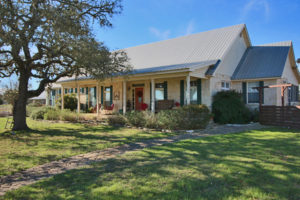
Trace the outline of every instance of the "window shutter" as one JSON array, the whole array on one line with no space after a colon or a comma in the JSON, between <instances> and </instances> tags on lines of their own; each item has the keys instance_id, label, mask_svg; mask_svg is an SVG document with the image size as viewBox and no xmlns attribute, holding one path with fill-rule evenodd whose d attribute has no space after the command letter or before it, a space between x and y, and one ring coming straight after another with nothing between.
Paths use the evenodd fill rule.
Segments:
<instances>
[{"instance_id":1,"label":"window shutter","mask_svg":"<svg viewBox=\"0 0 300 200\"><path fill-rule=\"evenodd\" d=\"M299 86L295 86L296 92L295 90L296 96L296 102L299 102Z\"/></svg>"},{"instance_id":2,"label":"window shutter","mask_svg":"<svg viewBox=\"0 0 300 200\"><path fill-rule=\"evenodd\" d=\"M149 107L151 111L152 109L152 85L150 81L150 106Z\"/></svg>"},{"instance_id":3,"label":"window shutter","mask_svg":"<svg viewBox=\"0 0 300 200\"><path fill-rule=\"evenodd\" d=\"M264 89L262 89L262 104L264 104ZM264 81L259 81L259 87L263 87L264 85Z\"/></svg>"},{"instance_id":4,"label":"window shutter","mask_svg":"<svg viewBox=\"0 0 300 200\"><path fill-rule=\"evenodd\" d=\"M71 93L73 93L73 88L71 88Z\"/></svg>"},{"instance_id":5,"label":"window shutter","mask_svg":"<svg viewBox=\"0 0 300 200\"><path fill-rule=\"evenodd\" d=\"M201 104L202 102L202 84L201 79L197 79L197 104Z\"/></svg>"},{"instance_id":6,"label":"window shutter","mask_svg":"<svg viewBox=\"0 0 300 200\"><path fill-rule=\"evenodd\" d=\"M113 86L110 86L110 105L114 104L113 103Z\"/></svg>"},{"instance_id":7,"label":"window shutter","mask_svg":"<svg viewBox=\"0 0 300 200\"><path fill-rule=\"evenodd\" d=\"M244 82L242 84L242 95L244 103L247 104L247 84L248 83Z\"/></svg>"},{"instance_id":8,"label":"window shutter","mask_svg":"<svg viewBox=\"0 0 300 200\"><path fill-rule=\"evenodd\" d=\"M59 88L58 93L61 94L61 89L60 90Z\"/></svg>"},{"instance_id":9,"label":"window shutter","mask_svg":"<svg viewBox=\"0 0 300 200\"><path fill-rule=\"evenodd\" d=\"M103 101L104 99L103 94L104 92L103 91L104 89L102 85L101 87L101 104L103 107Z\"/></svg>"},{"instance_id":10,"label":"window shutter","mask_svg":"<svg viewBox=\"0 0 300 200\"><path fill-rule=\"evenodd\" d=\"M65 89L65 94L69 93L68 92L68 89Z\"/></svg>"},{"instance_id":11,"label":"window shutter","mask_svg":"<svg viewBox=\"0 0 300 200\"><path fill-rule=\"evenodd\" d=\"M180 80L180 105L183 106L184 104L184 80Z\"/></svg>"},{"instance_id":12,"label":"window shutter","mask_svg":"<svg viewBox=\"0 0 300 200\"><path fill-rule=\"evenodd\" d=\"M95 86L94 88L94 98L98 97L97 96L97 91Z\"/></svg>"},{"instance_id":13,"label":"window shutter","mask_svg":"<svg viewBox=\"0 0 300 200\"><path fill-rule=\"evenodd\" d=\"M166 80L164 83L164 100L167 100L168 98L168 85Z\"/></svg>"},{"instance_id":14,"label":"window shutter","mask_svg":"<svg viewBox=\"0 0 300 200\"><path fill-rule=\"evenodd\" d=\"M77 93L77 88L75 88L75 93Z\"/></svg>"},{"instance_id":15,"label":"window shutter","mask_svg":"<svg viewBox=\"0 0 300 200\"><path fill-rule=\"evenodd\" d=\"M88 109L89 104L88 99L89 101L88 97L89 89L90 88L86 87L86 112L87 112L89 108Z\"/></svg>"}]
</instances>

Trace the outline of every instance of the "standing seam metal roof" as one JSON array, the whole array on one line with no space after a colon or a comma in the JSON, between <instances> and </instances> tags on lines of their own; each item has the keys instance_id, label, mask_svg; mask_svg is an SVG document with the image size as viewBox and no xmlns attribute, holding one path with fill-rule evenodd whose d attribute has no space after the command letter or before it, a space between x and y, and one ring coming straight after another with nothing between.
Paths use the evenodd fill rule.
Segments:
<instances>
[{"instance_id":1,"label":"standing seam metal roof","mask_svg":"<svg viewBox=\"0 0 300 200\"><path fill-rule=\"evenodd\" d=\"M244 54L233 75L232 80L254 79L265 78L281 77L282 75L290 47L288 46L273 46L259 46L249 47Z\"/></svg>"}]
</instances>

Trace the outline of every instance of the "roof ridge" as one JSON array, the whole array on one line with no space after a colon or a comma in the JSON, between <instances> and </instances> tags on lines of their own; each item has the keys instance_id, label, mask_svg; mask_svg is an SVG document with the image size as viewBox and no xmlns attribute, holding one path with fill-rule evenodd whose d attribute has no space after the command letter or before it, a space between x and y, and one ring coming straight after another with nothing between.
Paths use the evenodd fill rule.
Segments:
<instances>
[{"instance_id":1,"label":"roof ridge","mask_svg":"<svg viewBox=\"0 0 300 200\"><path fill-rule=\"evenodd\" d=\"M224 27L216 28L217 29L212 29L204 31L202 31L200 32L187 35L180 36L176 37L163 40L152 42L151 42L144 44L133 46L121 49L117 49L113 51L125 50L138 47L144 46L152 44L154 44L167 41L174 40L178 39L185 38L197 35L200 34L198 35L209 32L214 31L225 29L234 28L232 27L237 27L241 26L243 29L245 26L245 25L243 22L242 24L238 24Z\"/></svg>"}]
</instances>

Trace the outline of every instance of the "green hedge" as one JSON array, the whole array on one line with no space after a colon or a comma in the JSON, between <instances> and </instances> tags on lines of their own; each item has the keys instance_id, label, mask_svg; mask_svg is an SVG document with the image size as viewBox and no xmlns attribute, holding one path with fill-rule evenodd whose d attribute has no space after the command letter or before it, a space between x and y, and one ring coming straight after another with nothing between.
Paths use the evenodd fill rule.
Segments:
<instances>
[{"instance_id":1,"label":"green hedge","mask_svg":"<svg viewBox=\"0 0 300 200\"><path fill-rule=\"evenodd\" d=\"M240 124L249 123L251 119L251 113L249 109L248 109L242 99L242 95L235 91L230 91L221 91L215 94L213 97L212 112L214 116L214 122L222 124L230 123L233 124Z\"/></svg>"},{"instance_id":2,"label":"green hedge","mask_svg":"<svg viewBox=\"0 0 300 200\"><path fill-rule=\"evenodd\" d=\"M210 113L208 108L204 105L188 105L190 106L186 106L173 110L165 110L161 111L156 115L148 111L133 111L126 114L126 120L129 125L138 127L155 128L166 129L177 130L181 129L185 130L190 129L201 129L206 127L209 121L210 117Z\"/></svg>"}]
</instances>

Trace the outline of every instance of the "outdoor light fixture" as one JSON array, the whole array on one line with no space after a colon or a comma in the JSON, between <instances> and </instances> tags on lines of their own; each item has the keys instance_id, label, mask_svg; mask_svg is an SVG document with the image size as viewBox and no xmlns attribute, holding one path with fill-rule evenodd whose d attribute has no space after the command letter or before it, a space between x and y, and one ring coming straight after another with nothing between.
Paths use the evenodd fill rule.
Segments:
<instances>
[{"instance_id":1,"label":"outdoor light fixture","mask_svg":"<svg viewBox=\"0 0 300 200\"><path fill-rule=\"evenodd\" d=\"M300 64L300 58L298 58L297 61L298 64Z\"/></svg>"}]
</instances>

